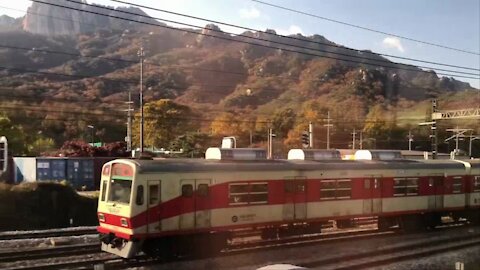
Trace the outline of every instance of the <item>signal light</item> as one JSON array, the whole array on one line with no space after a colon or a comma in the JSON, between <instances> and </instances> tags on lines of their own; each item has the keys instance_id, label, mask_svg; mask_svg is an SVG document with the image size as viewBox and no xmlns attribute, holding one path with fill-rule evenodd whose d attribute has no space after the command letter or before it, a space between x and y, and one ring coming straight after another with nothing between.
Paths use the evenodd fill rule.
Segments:
<instances>
[{"instance_id":1,"label":"signal light","mask_svg":"<svg viewBox=\"0 0 480 270\"><path fill-rule=\"evenodd\" d=\"M304 131L301 136L301 138L302 144L304 148L308 148L310 145L310 136L309 132L305 131Z\"/></svg>"}]
</instances>

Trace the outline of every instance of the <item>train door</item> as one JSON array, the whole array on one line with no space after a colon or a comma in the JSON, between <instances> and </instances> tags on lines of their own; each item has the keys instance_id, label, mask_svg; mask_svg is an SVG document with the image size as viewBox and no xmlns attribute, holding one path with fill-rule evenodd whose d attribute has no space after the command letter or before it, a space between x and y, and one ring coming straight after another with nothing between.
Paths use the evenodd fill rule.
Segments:
<instances>
[{"instance_id":1,"label":"train door","mask_svg":"<svg viewBox=\"0 0 480 270\"><path fill-rule=\"evenodd\" d=\"M181 196L179 224L180 229L188 229L201 228L210 226L210 196L209 187L211 181L206 179L189 179L180 181L181 187Z\"/></svg>"},{"instance_id":2,"label":"train door","mask_svg":"<svg viewBox=\"0 0 480 270\"><path fill-rule=\"evenodd\" d=\"M364 191L363 210L364 214L369 214L378 213L382 212L382 193L381 176L373 176L370 178L364 178Z\"/></svg>"},{"instance_id":3,"label":"train door","mask_svg":"<svg viewBox=\"0 0 480 270\"><path fill-rule=\"evenodd\" d=\"M428 203L429 210L432 210L443 209L444 205L444 181L445 177L441 176L434 176L436 177L431 177L429 178L429 182L428 184L431 191L429 198Z\"/></svg>"},{"instance_id":4,"label":"train door","mask_svg":"<svg viewBox=\"0 0 480 270\"><path fill-rule=\"evenodd\" d=\"M195 182L196 187L196 191L194 196L195 198L195 228L201 228L210 227L211 210L210 189L210 179L197 179Z\"/></svg>"},{"instance_id":5,"label":"train door","mask_svg":"<svg viewBox=\"0 0 480 270\"><path fill-rule=\"evenodd\" d=\"M283 216L285 221L294 220L302 220L307 218L306 190L306 177L289 177L284 179L284 195L285 201L283 211Z\"/></svg>"},{"instance_id":6,"label":"train door","mask_svg":"<svg viewBox=\"0 0 480 270\"><path fill-rule=\"evenodd\" d=\"M147 229L149 233L153 233L161 231L161 206L160 208L161 200L161 180L151 180L147 182L147 217L148 225Z\"/></svg>"}]
</instances>

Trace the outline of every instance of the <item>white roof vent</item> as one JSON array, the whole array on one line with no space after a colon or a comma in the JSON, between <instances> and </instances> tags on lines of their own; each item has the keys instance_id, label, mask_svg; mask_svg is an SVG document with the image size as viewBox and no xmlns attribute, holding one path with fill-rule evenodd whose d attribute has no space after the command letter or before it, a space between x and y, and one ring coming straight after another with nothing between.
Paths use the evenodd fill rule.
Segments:
<instances>
[{"instance_id":1,"label":"white roof vent","mask_svg":"<svg viewBox=\"0 0 480 270\"><path fill-rule=\"evenodd\" d=\"M403 157L400 150L359 150L355 152L354 159L357 160L396 160L403 159Z\"/></svg>"},{"instance_id":2,"label":"white roof vent","mask_svg":"<svg viewBox=\"0 0 480 270\"><path fill-rule=\"evenodd\" d=\"M339 151L337 150L314 149L313 149L291 149L288 153L288 159L291 160L341 160L341 156Z\"/></svg>"},{"instance_id":3,"label":"white roof vent","mask_svg":"<svg viewBox=\"0 0 480 270\"><path fill-rule=\"evenodd\" d=\"M208 148L204 157L209 160L266 160L266 149L248 148Z\"/></svg>"}]
</instances>

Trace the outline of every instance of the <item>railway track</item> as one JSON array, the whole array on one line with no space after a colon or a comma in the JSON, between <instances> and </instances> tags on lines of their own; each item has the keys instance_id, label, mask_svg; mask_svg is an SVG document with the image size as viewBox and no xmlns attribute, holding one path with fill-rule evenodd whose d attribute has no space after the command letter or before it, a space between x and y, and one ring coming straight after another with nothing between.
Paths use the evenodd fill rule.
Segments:
<instances>
[{"instance_id":1,"label":"railway track","mask_svg":"<svg viewBox=\"0 0 480 270\"><path fill-rule=\"evenodd\" d=\"M349 255L336 256L301 264L300 266L311 268L316 268L337 270L358 269L366 269L396 263L407 260L419 259L434 255L462 249L480 245L480 232L455 237L447 237L430 241L424 241L396 246L373 251L361 252Z\"/></svg>"},{"instance_id":2,"label":"railway track","mask_svg":"<svg viewBox=\"0 0 480 270\"><path fill-rule=\"evenodd\" d=\"M93 253L100 252L100 243L91 243L89 244L80 244L64 246L43 248L26 249L10 251L6 251L0 252L0 263L20 261L31 260L35 260L49 258L53 256L57 257L61 257L74 255L89 254Z\"/></svg>"},{"instance_id":3,"label":"railway track","mask_svg":"<svg viewBox=\"0 0 480 270\"><path fill-rule=\"evenodd\" d=\"M419 258L439 253L468 247L480 244L480 232L459 237L447 237L431 241L425 241L396 246L378 251L362 252L346 256L332 257L296 264L306 267L328 267L325 269L352 269L352 264L355 269L364 268L405 260ZM331 244L341 242L348 242L366 239L372 240L396 236L400 235L400 230L395 230L379 232L373 229L367 229L360 231L350 231L285 238L275 240L253 241L236 244L221 252L217 257L226 257L257 252L286 248L307 246L319 244ZM71 259L45 264L35 264L23 266L4 268L8 270L32 270L55 269L94 269L94 265L101 264L107 269L120 269L132 267L137 267L167 263L173 261L155 260L139 256L134 260L124 260L110 254L101 253L98 246L91 245L91 250L85 244L83 254L97 254L99 255L81 259ZM66 249L58 249L58 253L49 255L58 257L72 255L76 255L73 247L63 247ZM186 262L199 257L185 257L172 260L178 262ZM30 260L34 260L35 256L42 258L47 255L38 251L37 255L28 255ZM459 227L445 227L441 231L455 230ZM2 262L3 255L0 253L0 262ZM342 262L341 266L337 262Z\"/></svg>"},{"instance_id":4,"label":"railway track","mask_svg":"<svg viewBox=\"0 0 480 270\"><path fill-rule=\"evenodd\" d=\"M96 227L87 227L83 228L59 229L55 230L55 229L36 231L28 231L24 232L22 231L4 232L0 233L0 240L12 240L29 239L33 239L53 237L74 236L86 235L91 234L97 234Z\"/></svg>"}]
</instances>

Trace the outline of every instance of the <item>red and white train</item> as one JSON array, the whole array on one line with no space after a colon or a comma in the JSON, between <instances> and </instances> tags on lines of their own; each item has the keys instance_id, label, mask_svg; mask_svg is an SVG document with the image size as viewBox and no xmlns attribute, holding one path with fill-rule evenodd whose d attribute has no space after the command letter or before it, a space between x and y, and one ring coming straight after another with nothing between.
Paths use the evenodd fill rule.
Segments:
<instances>
[{"instance_id":1,"label":"red and white train","mask_svg":"<svg viewBox=\"0 0 480 270\"><path fill-rule=\"evenodd\" d=\"M348 224L353 218L377 216L379 229L398 225L406 229L422 226L432 227L441 224L441 217L447 215L457 219L461 217L480 224L480 161L436 160L413 161L395 158L391 160L349 161L339 160L336 151L294 150L289 160L265 160L265 151L256 149L229 149L209 148L205 159L137 160L119 159L106 163L103 168L98 208L99 230L103 250L129 259L141 251L159 256L190 252L195 248L218 250L226 246L228 241L237 230L248 229L260 231L263 238L274 238L286 235L320 232L321 225L331 220L336 220L338 224Z\"/></svg>"}]
</instances>

